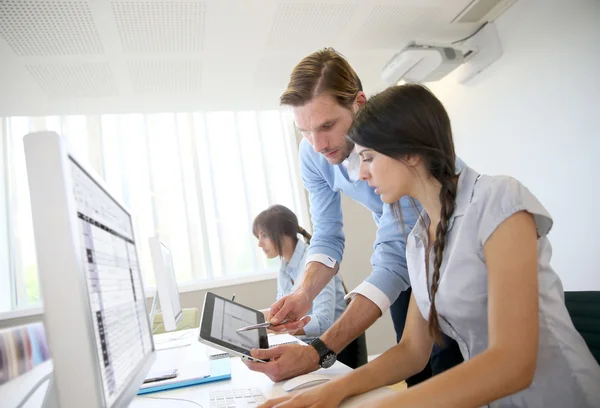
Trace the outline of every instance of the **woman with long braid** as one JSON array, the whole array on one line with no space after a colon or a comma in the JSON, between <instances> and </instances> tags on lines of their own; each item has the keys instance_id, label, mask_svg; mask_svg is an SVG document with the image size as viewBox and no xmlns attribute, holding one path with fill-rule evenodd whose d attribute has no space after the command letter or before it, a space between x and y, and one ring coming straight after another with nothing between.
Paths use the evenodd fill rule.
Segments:
<instances>
[{"instance_id":1,"label":"woman with long braid","mask_svg":"<svg viewBox=\"0 0 600 408\"><path fill-rule=\"evenodd\" d=\"M413 290L405 328L400 343L367 365L347 375L306 391L267 402L263 407L334 407L347 397L401 381L423 368L427 362L433 344L445 334L458 343L465 361L451 369L405 391L369 403L369 407L518 407L551 408L600 406L600 368L573 324L565 307L562 282L550 265L551 249L548 234L552 226L552 218L530 191L515 179L481 175L467 166L455 175L455 153L449 117L440 101L426 87L410 84L390 88L371 98L357 116L349 134L361 158L361 178L368 181L385 203L397 203L401 197L408 196L421 206L420 218L407 239L406 258Z\"/></svg>"}]
</instances>

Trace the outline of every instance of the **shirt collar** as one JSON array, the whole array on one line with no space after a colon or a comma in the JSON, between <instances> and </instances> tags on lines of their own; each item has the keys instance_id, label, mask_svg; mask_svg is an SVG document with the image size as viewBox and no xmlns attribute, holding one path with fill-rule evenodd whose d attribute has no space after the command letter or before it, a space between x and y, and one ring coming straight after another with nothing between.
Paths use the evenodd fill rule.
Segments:
<instances>
[{"instance_id":1,"label":"shirt collar","mask_svg":"<svg viewBox=\"0 0 600 408\"><path fill-rule=\"evenodd\" d=\"M474 186L480 175L476 171L465 165L464 164L460 171L457 186L457 194L455 202L455 209L449 221L448 231L452 230L456 217L463 216L471 201L473 193ZM419 241L423 242L427 241L429 223L430 221L427 213L423 210L419 219L415 225L412 233Z\"/></svg>"},{"instance_id":2,"label":"shirt collar","mask_svg":"<svg viewBox=\"0 0 600 408\"><path fill-rule=\"evenodd\" d=\"M455 218L464 214L471 201L475 185L480 175L476 171L465 165L460 173L457 186L457 195L456 199L455 210L451 218Z\"/></svg>"},{"instance_id":3,"label":"shirt collar","mask_svg":"<svg viewBox=\"0 0 600 408\"><path fill-rule=\"evenodd\" d=\"M419 243L427 242L428 232L428 228L430 221L428 215L423 208L419 217L410 234L414 236Z\"/></svg>"},{"instance_id":4,"label":"shirt collar","mask_svg":"<svg viewBox=\"0 0 600 408\"><path fill-rule=\"evenodd\" d=\"M340 165L346 170L348 178L351 182L355 183L359 180L360 162L360 158L358 154L354 148L350 154Z\"/></svg>"}]
</instances>

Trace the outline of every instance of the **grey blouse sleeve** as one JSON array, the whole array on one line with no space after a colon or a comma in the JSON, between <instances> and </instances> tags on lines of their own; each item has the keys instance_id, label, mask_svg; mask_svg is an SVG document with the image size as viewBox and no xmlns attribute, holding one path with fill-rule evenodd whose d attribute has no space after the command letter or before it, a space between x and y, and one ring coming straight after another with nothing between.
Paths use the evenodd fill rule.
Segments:
<instances>
[{"instance_id":1,"label":"grey blouse sleeve","mask_svg":"<svg viewBox=\"0 0 600 408\"><path fill-rule=\"evenodd\" d=\"M491 178L490 182L481 184L486 184L479 193L476 190L476 198L472 203L478 207L477 215L478 217L478 237L482 246L485 243L501 223L514 214L521 211L525 211L533 215L535 220L538 238L545 236L551 229L553 222L551 216L543 206L531 192L517 180L510 177L502 176Z\"/></svg>"}]
</instances>

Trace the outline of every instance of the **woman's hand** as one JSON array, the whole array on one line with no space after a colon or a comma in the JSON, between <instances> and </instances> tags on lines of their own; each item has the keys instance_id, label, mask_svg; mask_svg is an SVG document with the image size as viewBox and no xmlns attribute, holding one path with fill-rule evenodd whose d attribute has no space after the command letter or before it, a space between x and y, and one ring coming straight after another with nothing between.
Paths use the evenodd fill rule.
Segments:
<instances>
[{"instance_id":1,"label":"woman's hand","mask_svg":"<svg viewBox=\"0 0 600 408\"><path fill-rule=\"evenodd\" d=\"M258 408L327 408L338 407L345 398L344 388L335 381L325 384L316 386L304 391L298 391L280 398L269 400Z\"/></svg>"}]
</instances>

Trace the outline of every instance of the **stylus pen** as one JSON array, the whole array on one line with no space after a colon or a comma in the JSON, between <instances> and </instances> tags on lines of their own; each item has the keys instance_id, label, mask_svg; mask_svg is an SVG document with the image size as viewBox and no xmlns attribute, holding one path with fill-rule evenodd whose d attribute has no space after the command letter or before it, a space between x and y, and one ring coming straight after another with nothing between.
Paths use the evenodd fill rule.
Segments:
<instances>
[{"instance_id":1,"label":"stylus pen","mask_svg":"<svg viewBox=\"0 0 600 408\"><path fill-rule=\"evenodd\" d=\"M236 332L242 332L257 329L264 328L268 328L272 326L269 322L263 322L265 323L261 323L247 326L236 330ZM287 323L287 320L285 320L280 323L281 324Z\"/></svg>"}]
</instances>

